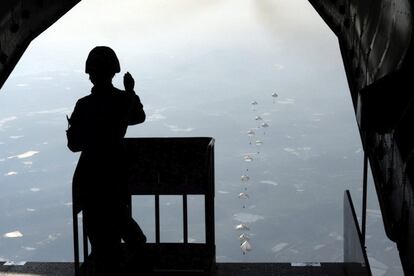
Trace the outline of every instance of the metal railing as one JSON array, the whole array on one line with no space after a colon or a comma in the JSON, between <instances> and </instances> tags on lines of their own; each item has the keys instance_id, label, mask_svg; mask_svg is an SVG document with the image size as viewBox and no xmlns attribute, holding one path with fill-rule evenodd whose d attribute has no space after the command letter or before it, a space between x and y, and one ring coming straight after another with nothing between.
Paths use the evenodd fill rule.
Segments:
<instances>
[{"instance_id":1,"label":"metal railing","mask_svg":"<svg viewBox=\"0 0 414 276\"><path fill-rule=\"evenodd\" d=\"M146 248L154 261L154 269L159 271L166 270L203 272L209 274L215 269L215 235L214 212L214 139L206 137L189 138L125 138L124 141L127 151L128 177L128 184L131 195L147 195L154 196L155 204L155 243L147 243ZM160 199L161 195L177 195L182 197L183 203L183 243L160 243ZM189 243L188 236L188 195L204 195L205 243ZM81 205L76 197L77 192L73 190L73 223L75 274L80 275L81 269L79 251L78 217L82 210ZM88 251L88 238L83 223L83 244L84 262L87 261ZM131 200L128 207L132 209Z\"/></svg>"}]
</instances>

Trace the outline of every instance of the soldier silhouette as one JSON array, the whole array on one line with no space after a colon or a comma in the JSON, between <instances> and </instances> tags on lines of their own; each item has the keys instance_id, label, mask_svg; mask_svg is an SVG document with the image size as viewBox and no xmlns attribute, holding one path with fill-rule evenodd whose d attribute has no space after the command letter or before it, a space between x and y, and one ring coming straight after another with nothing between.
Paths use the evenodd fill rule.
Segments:
<instances>
[{"instance_id":1,"label":"soldier silhouette","mask_svg":"<svg viewBox=\"0 0 414 276\"><path fill-rule=\"evenodd\" d=\"M116 73L120 73L120 63L115 53L111 48L104 46L98 46L91 50L87 59L85 71L93 85L91 94L78 100L70 119L68 118L69 127L67 131L68 146L71 151L81 153L73 179L73 189L75 196L83 211L85 226L91 245L93 265L93 275L123 275L128 273L122 272L121 238L126 244L130 255L135 257L134 262L139 263L146 238L141 229L131 216L128 208L129 196L127 184L126 165L123 141L128 125L135 125L145 121L145 113L139 98L134 91L135 81L129 72L124 75L125 92L112 86L112 80Z\"/></svg>"}]
</instances>

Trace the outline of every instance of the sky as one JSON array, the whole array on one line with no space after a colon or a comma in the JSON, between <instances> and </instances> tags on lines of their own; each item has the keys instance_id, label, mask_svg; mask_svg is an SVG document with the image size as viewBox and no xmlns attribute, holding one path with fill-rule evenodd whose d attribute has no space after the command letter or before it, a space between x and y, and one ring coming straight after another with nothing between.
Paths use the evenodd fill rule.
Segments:
<instances>
[{"instance_id":1,"label":"sky","mask_svg":"<svg viewBox=\"0 0 414 276\"><path fill-rule=\"evenodd\" d=\"M78 156L67 150L64 131L67 126L65 115L70 114L77 99L89 94L91 85L84 71L84 64L89 51L96 45L108 45L116 51L121 63L121 73L114 77L114 84L122 89L122 74L128 71L135 77L137 92L143 103L148 118L144 124L130 128L127 135L131 137L207 136L216 138L216 240L218 261L342 261L342 209L343 191L350 188L359 214L362 177L362 151L357 126L336 37L308 2L303 0L213 0L147 1L125 0L114 1L84 0L32 42L0 93L0 154L3 201L1 219L6 222L0 228L1 242L14 249L9 255L0 251L0 259L9 260L71 260L70 182ZM371 180L368 225L368 248L375 275L397 275L400 268L395 247L384 236L380 212ZM245 255L241 254L235 225L245 222L251 224L250 233L253 250ZM144 210L148 205L144 198L135 212L144 226L152 220ZM166 217L173 216L173 206L178 206L177 199L166 198ZM176 226L171 226L172 230L164 233L167 240L177 239ZM246 188L250 196L249 202L241 202L237 195ZM270 127L265 129L254 119L261 116ZM249 170L250 181L247 185L239 180ZM247 153L255 159L252 163L243 162ZM255 132L254 138L247 135L249 129ZM255 140L261 140L264 145L256 146ZM193 240L203 240L197 233ZM250 106L253 101L259 102L257 106ZM276 91L278 98L270 97Z\"/></svg>"}]
</instances>

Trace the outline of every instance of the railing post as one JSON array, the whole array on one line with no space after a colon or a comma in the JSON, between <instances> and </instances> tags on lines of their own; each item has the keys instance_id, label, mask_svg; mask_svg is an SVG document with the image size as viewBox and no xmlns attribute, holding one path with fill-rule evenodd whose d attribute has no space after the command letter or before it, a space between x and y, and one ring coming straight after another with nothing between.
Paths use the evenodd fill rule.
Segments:
<instances>
[{"instance_id":1,"label":"railing post","mask_svg":"<svg viewBox=\"0 0 414 276\"><path fill-rule=\"evenodd\" d=\"M363 188L362 207L362 224L361 228L362 236L362 243L365 248L366 225L366 220L367 200L367 181L368 167L368 158L366 153L364 150L364 159L363 178Z\"/></svg>"},{"instance_id":2,"label":"railing post","mask_svg":"<svg viewBox=\"0 0 414 276\"><path fill-rule=\"evenodd\" d=\"M84 214L82 211L82 225L83 243L83 254L84 254L83 258L84 262L86 262L89 254L88 244L88 240L86 228L85 223Z\"/></svg>"},{"instance_id":3,"label":"railing post","mask_svg":"<svg viewBox=\"0 0 414 276\"><path fill-rule=\"evenodd\" d=\"M79 255L79 244L78 227L78 223L77 218L78 218L75 207L71 207L73 208L72 213L73 211L73 232L74 252L74 260L75 276L79 276L80 275L79 266L80 268Z\"/></svg>"},{"instance_id":4,"label":"railing post","mask_svg":"<svg viewBox=\"0 0 414 276\"><path fill-rule=\"evenodd\" d=\"M160 185L160 176L158 172L157 177L157 191L155 195L155 226L156 234L155 232L156 243L159 244L160 242L160 208L159 191L158 189Z\"/></svg>"},{"instance_id":5,"label":"railing post","mask_svg":"<svg viewBox=\"0 0 414 276\"><path fill-rule=\"evenodd\" d=\"M184 193L182 197L183 201L183 240L184 244L187 244L188 242L188 218L187 195L185 194Z\"/></svg>"}]
</instances>

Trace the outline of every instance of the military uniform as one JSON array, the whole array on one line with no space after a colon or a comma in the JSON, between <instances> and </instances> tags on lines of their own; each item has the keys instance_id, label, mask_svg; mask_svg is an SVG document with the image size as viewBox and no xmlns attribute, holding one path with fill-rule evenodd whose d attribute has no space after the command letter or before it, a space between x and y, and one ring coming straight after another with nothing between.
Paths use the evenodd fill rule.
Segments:
<instances>
[{"instance_id":1,"label":"military uniform","mask_svg":"<svg viewBox=\"0 0 414 276\"><path fill-rule=\"evenodd\" d=\"M145 112L138 96L132 91L122 91L112 86L111 82L103 83L97 83L92 89L91 94L78 100L70 119L68 119L70 125L67 131L68 147L74 152L81 152L80 158L74 174L73 183L74 203L82 208L86 230L92 247L92 255L97 263L98 275L118 275L121 261L121 238L125 241L127 246L138 252L147 239L138 225L131 216L128 206L129 198L127 183L127 170L125 160L125 152L123 141L128 125L135 125L145 121ZM88 60L86 73L93 74L88 71Z\"/></svg>"}]
</instances>

